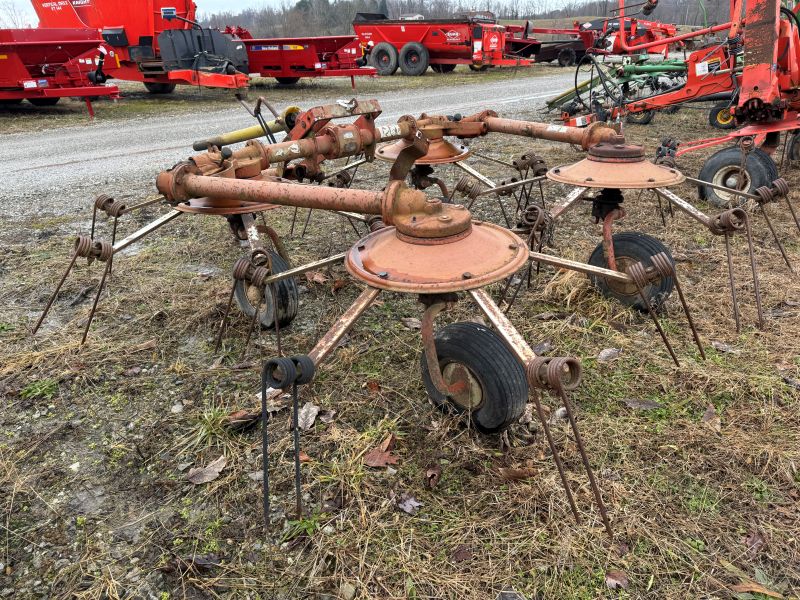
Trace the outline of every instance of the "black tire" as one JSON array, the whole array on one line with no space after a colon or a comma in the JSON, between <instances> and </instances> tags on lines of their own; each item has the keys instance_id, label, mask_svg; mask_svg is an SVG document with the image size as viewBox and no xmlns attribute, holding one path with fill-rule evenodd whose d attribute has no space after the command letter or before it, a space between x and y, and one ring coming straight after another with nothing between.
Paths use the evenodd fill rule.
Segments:
<instances>
[{"instance_id":1,"label":"black tire","mask_svg":"<svg viewBox=\"0 0 800 600\"><path fill-rule=\"evenodd\" d=\"M18 105L22 103L23 99L19 98L20 99L10 99L0 100L0 108L17 106Z\"/></svg>"},{"instance_id":2,"label":"black tire","mask_svg":"<svg viewBox=\"0 0 800 600\"><path fill-rule=\"evenodd\" d=\"M475 72L484 72L486 71L490 68L489 65L481 65L469 64L469 69Z\"/></svg>"},{"instance_id":3,"label":"black tire","mask_svg":"<svg viewBox=\"0 0 800 600\"><path fill-rule=\"evenodd\" d=\"M453 64L430 64L431 68L434 72L444 74L454 71L457 65Z\"/></svg>"},{"instance_id":4,"label":"black tire","mask_svg":"<svg viewBox=\"0 0 800 600\"><path fill-rule=\"evenodd\" d=\"M646 125L650 123L653 119L656 111L650 110L647 110L634 113L628 113L626 116L626 123L633 124L642 125Z\"/></svg>"},{"instance_id":5,"label":"black tire","mask_svg":"<svg viewBox=\"0 0 800 600\"><path fill-rule=\"evenodd\" d=\"M659 240L651 236L637 232L621 232L612 236L617 269L624 272L628 266L638 262L643 262L646 267L652 266L651 256L662 252L666 253L673 265L675 263L668 248ZM602 277L589 275L591 282L603 295L616 299L624 305L644 311L646 307L634 285L615 282L610 281ZM674 284L673 278L669 277L648 284L644 289L645 295L654 308L660 307L673 290ZM609 268L603 251L602 242L594 250L588 261L590 265L605 268Z\"/></svg>"},{"instance_id":6,"label":"black tire","mask_svg":"<svg viewBox=\"0 0 800 600\"><path fill-rule=\"evenodd\" d=\"M415 42L409 42L401 50L399 56L399 65L402 72L408 76L419 76L425 73L430 63L428 50L422 44Z\"/></svg>"},{"instance_id":7,"label":"black tire","mask_svg":"<svg viewBox=\"0 0 800 600\"><path fill-rule=\"evenodd\" d=\"M577 60L577 56L575 50L571 48L563 48L558 52L557 59L558 65L561 67L570 67L575 65Z\"/></svg>"},{"instance_id":8,"label":"black tire","mask_svg":"<svg viewBox=\"0 0 800 600\"><path fill-rule=\"evenodd\" d=\"M60 101L60 97L50 97L48 98L29 98L28 100L33 106L40 107L46 107L55 106Z\"/></svg>"},{"instance_id":9,"label":"black tire","mask_svg":"<svg viewBox=\"0 0 800 600\"><path fill-rule=\"evenodd\" d=\"M748 153L743 173L741 168L742 162L741 150L737 147L730 147L719 151L707 159L700 172L698 178L704 181L750 193L754 193L755 189L762 186L771 186L772 182L779 177L777 166L770 156L758 147ZM701 184L698 188L699 196L714 206L721 207L738 206L744 202L743 198Z\"/></svg>"},{"instance_id":10,"label":"black tire","mask_svg":"<svg viewBox=\"0 0 800 600\"><path fill-rule=\"evenodd\" d=\"M298 77L276 77L275 79L279 85L293 85L299 82L300 78Z\"/></svg>"},{"instance_id":11,"label":"black tire","mask_svg":"<svg viewBox=\"0 0 800 600\"><path fill-rule=\"evenodd\" d=\"M466 367L473 385L470 394L479 393L478 406L472 409L452 398L442 395L433 385L424 351L420 360L423 381L429 396L435 405L440 409L458 414L469 414L477 430L483 433L497 433L503 431L520 418L524 411L528 396L528 386L524 370L516 358L497 334L483 325L471 322L449 324L436 332L434 338L440 367L446 378L448 365L460 365Z\"/></svg>"},{"instance_id":12,"label":"black tire","mask_svg":"<svg viewBox=\"0 0 800 600\"><path fill-rule=\"evenodd\" d=\"M674 114L680 111L681 107L680 105L670 105L660 110L665 114L669 115Z\"/></svg>"},{"instance_id":13,"label":"black tire","mask_svg":"<svg viewBox=\"0 0 800 600\"><path fill-rule=\"evenodd\" d=\"M800 160L800 130L794 130L788 133L790 136L788 141L787 158L792 161L796 161Z\"/></svg>"},{"instance_id":14,"label":"black tire","mask_svg":"<svg viewBox=\"0 0 800 600\"><path fill-rule=\"evenodd\" d=\"M369 64L374 67L380 76L391 76L398 70L398 53L396 48L390 44L385 42L379 42L372 50L369 57Z\"/></svg>"},{"instance_id":15,"label":"black tire","mask_svg":"<svg viewBox=\"0 0 800 600\"><path fill-rule=\"evenodd\" d=\"M715 104L710 111L708 117L710 125L715 128L725 130L734 129L736 126L735 120L730 111L730 103L726 103Z\"/></svg>"},{"instance_id":16,"label":"black tire","mask_svg":"<svg viewBox=\"0 0 800 600\"><path fill-rule=\"evenodd\" d=\"M299 302L296 282L293 277L279 281L276 285L278 301L278 320L280 327L288 326L297 315ZM237 280L234 293L237 304L240 309L250 320L256 311L250 296L258 293L253 286L247 285L241 280ZM266 293L262 295L261 309L259 313L259 321L262 328L267 329L274 328L273 311L273 286L267 285ZM288 270L288 265L277 253L270 251L273 268L275 274Z\"/></svg>"},{"instance_id":17,"label":"black tire","mask_svg":"<svg viewBox=\"0 0 800 600\"><path fill-rule=\"evenodd\" d=\"M160 95L165 94L171 94L176 89L176 84L165 83L145 82L144 85L148 92L152 94L156 94Z\"/></svg>"}]
</instances>

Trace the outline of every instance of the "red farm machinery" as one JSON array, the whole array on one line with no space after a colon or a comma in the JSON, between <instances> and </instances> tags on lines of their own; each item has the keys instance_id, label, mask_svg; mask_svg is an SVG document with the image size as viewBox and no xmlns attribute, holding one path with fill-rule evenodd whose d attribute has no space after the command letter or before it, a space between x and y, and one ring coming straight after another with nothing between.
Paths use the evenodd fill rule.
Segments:
<instances>
[{"instance_id":1,"label":"red farm machinery","mask_svg":"<svg viewBox=\"0 0 800 600\"><path fill-rule=\"evenodd\" d=\"M355 37L288 38L255 40L245 29L229 28L224 32L211 28L204 28L196 22L196 4L191 0L147 0L139 2L128 2L124 0L94 0L82 2L52 2L45 0L32 0L42 27L72 27L89 28L100 32L107 52L105 68L108 77L122 80L142 82L151 93L170 93L180 84L237 90L248 87L251 73L278 79L279 83L292 83L301 77L375 75L375 70L363 66L363 52Z\"/></svg>"},{"instance_id":2,"label":"red farm machinery","mask_svg":"<svg viewBox=\"0 0 800 600\"><path fill-rule=\"evenodd\" d=\"M78 97L85 100L89 113L93 115L91 99L101 97L118 97L118 89L113 86L103 85L102 60L96 61L97 50L102 41L94 30L69 28L65 29L0 29L0 106L16 105L26 100L35 106L51 106L57 104L62 97Z\"/></svg>"},{"instance_id":3,"label":"red farm machinery","mask_svg":"<svg viewBox=\"0 0 800 600\"><path fill-rule=\"evenodd\" d=\"M491 13L472 14L450 19L403 19L393 20L381 13L358 13L353 23L354 32L368 49L371 64L376 68L379 75L393 75L399 68L405 75L416 76L424 74L430 66L434 72L446 73L455 69L457 65L464 64L475 70L485 70L491 67L516 66L530 66L541 45L537 40L514 36L507 26L500 25Z\"/></svg>"}]
</instances>

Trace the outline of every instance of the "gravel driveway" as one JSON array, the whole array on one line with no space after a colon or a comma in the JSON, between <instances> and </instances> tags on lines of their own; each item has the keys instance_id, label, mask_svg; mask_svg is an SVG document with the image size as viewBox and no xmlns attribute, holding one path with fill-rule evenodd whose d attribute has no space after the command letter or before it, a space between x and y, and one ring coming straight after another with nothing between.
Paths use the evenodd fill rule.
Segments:
<instances>
[{"instance_id":1,"label":"gravel driveway","mask_svg":"<svg viewBox=\"0 0 800 600\"><path fill-rule=\"evenodd\" d=\"M200 120L196 111L176 115L136 117L131 119L98 121L90 127L66 127L23 134L0 135L5 157L3 184L0 188L0 218L11 219L84 213L89 210L91 199L102 192L121 199L139 199L155 192L154 177L160 169L170 166L191 154L190 144L197 139L250 125L254 122L239 105L229 108L203 110ZM491 107L503 116L513 117L541 107L546 99L567 88L573 82L574 72L570 69L551 75L521 76L516 79L368 94L379 100L383 108L380 123L392 122L404 114L418 115L422 112L452 114L458 112L466 114ZM334 102L337 98L315 94L297 98L304 108Z\"/></svg>"}]
</instances>

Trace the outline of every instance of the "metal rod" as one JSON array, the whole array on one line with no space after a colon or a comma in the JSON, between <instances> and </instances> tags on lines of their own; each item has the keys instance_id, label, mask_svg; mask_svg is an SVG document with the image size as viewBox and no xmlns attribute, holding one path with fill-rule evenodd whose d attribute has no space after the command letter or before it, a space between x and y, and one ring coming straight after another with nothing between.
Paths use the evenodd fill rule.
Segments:
<instances>
[{"instance_id":1,"label":"metal rod","mask_svg":"<svg viewBox=\"0 0 800 600\"><path fill-rule=\"evenodd\" d=\"M136 242L167 223L182 215L183 211L172 210L171 211L151 222L117 243L113 244L113 249L114 253L122 250Z\"/></svg>"},{"instance_id":2,"label":"metal rod","mask_svg":"<svg viewBox=\"0 0 800 600\"><path fill-rule=\"evenodd\" d=\"M780 240L776 231L774 228L771 220L767 213L765 206L763 204L759 204L759 206L769 229L790 272L794 274L794 270L787 255L783 244Z\"/></svg>"},{"instance_id":3,"label":"metal rod","mask_svg":"<svg viewBox=\"0 0 800 600\"><path fill-rule=\"evenodd\" d=\"M41 325L46 317L67 277L71 271L79 255L77 252L73 252L71 259L67 268L63 274L58 284L49 299L43 311L33 329L32 334L36 334Z\"/></svg>"},{"instance_id":4,"label":"metal rod","mask_svg":"<svg viewBox=\"0 0 800 600\"><path fill-rule=\"evenodd\" d=\"M655 188L655 192L664 198L679 209L707 227L711 228L711 218L707 215L688 202L684 200L666 188Z\"/></svg>"},{"instance_id":5,"label":"metal rod","mask_svg":"<svg viewBox=\"0 0 800 600\"><path fill-rule=\"evenodd\" d=\"M596 275L611 280L623 283L633 283L632 277L628 274L571 260L553 256L533 251L529 252L532 261L583 273Z\"/></svg>"},{"instance_id":6,"label":"metal rod","mask_svg":"<svg viewBox=\"0 0 800 600\"><path fill-rule=\"evenodd\" d=\"M752 235L749 218L745 218L745 229L748 242L751 268L753 277L754 292L756 303L759 330L764 328L764 320L761 300L759 279Z\"/></svg>"},{"instance_id":7,"label":"metal rod","mask_svg":"<svg viewBox=\"0 0 800 600\"><path fill-rule=\"evenodd\" d=\"M483 190L476 195L481 196L495 193L514 189L521 186L532 183L541 181L547 178L543 176L525 179L497 186L491 189Z\"/></svg>"},{"instance_id":8,"label":"metal rod","mask_svg":"<svg viewBox=\"0 0 800 600\"><path fill-rule=\"evenodd\" d=\"M341 168L330 173L325 175L322 179L323 181L329 179L338 175L339 174L358 167L368 162L366 158L363 158L347 164Z\"/></svg>"},{"instance_id":9,"label":"metal rod","mask_svg":"<svg viewBox=\"0 0 800 600\"><path fill-rule=\"evenodd\" d=\"M732 300L732 307L735 323L736 331L738 334L741 330L740 317L738 306L737 296L735 286L735 280L732 257L730 243L730 233L725 233L724 235L727 259L728 272L729 276L729 282Z\"/></svg>"},{"instance_id":10,"label":"metal rod","mask_svg":"<svg viewBox=\"0 0 800 600\"><path fill-rule=\"evenodd\" d=\"M340 262L347 256L347 251L310 263L271 275L264 280L265 284L270 284L298 275L302 274L315 269L320 268Z\"/></svg>"},{"instance_id":11,"label":"metal rod","mask_svg":"<svg viewBox=\"0 0 800 600\"><path fill-rule=\"evenodd\" d=\"M353 325L363 314L380 294L381 290L374 288L368 286L334 324L331 328L317 343L308 355L314 362L318 367L336 347Z\"/></svg>"},{"instance_id":12,"label":"metal rod","mask_svg":"<svg viewBox=\"0 0 800 600\"><path fill-rule=\"evenodd\" d=\"M748 199L752 199L757 201L761 201L761 197L750 193L720 185L687 176L685 176L685 180L689 182L707 186L717 190L723 191L731 194L741 196Z\"/></svg>"},{"instance_id":13,"label":"metal rod","mask_svg":"<svg viewBox=\"0 0 800 600\"><path fill-rule=\"evenodd\" d=\"M88 336L88 333L96 311L100 296L113 263L113 254L106 262L105 268L96 294L93 303L83 334L80 345L84 344Z\"/></svg>"},{"instance_id":14,"label":"metal rod","mask_svg":"<svg viewBox=\"0 0 800 600\"><path fill-rule=\"evenodd\" d=\"M493 190L498 187L496 183L473 168L466 164L462 162L456 162L455 165L479 181Z\"/></svg>"},{"instance_id":15,"label":"metal rod","mask_svg":"<svg viewBox=\"0 0 800 600\"><path fill-rule=\"evenodd\" d=\"M573 206L576 202L582 198L589 188L583 188L579 187L574 189L566 196L562 202L555 205L550 211L551 216L555 219L567 210Z\"/></svg>"}]
</instances>

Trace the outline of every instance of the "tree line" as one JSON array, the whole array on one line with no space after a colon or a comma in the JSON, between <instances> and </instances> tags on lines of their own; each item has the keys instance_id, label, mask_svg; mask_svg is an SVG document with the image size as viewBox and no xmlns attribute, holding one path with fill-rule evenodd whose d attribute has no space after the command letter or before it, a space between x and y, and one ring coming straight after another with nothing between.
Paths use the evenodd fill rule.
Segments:
<instances>
[{"instance_id":1,"label":"tree line","mask_svg":"<svg viewBox=\"0 0 800 600\"><path fill-rule=\"evenodd\" d=\"M277 6L199 15L204 25L223 28L228 25L238 25L246 28L256 37L285 37L346 34L352 33L352 23L356 13L382 13L394 19L402 15L419 14L429 18L444 18L475 11L492 11L499 19L564 20L592 17L612 17L617 14L612 10L618 6L618 0L571 1L566 4L559 0L486 0L480 1L450 0L300 0L292 2L284 0ZM651 16L642 18L659 20L665 22L693 26L724 22L728 20L729 0L660 0L658 7ZM631 5L641 0L627 0Z\"/></svg>"}]
</instances>

